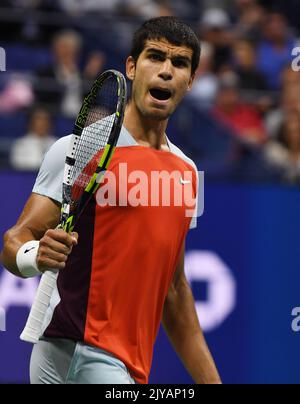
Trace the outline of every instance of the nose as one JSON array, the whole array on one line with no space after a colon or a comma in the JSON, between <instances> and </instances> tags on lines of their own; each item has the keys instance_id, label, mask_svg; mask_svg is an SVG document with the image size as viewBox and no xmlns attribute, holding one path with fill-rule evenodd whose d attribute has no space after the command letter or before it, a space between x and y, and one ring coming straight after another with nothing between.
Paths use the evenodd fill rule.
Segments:
<instances>
[{"instance_id":1,"label":"nose","mask_svg":"<svg viewBox=\"0 0 300 404\"><path fill-rule=\"evenodd\" d=\"M171 81L173 77L172 68L172 62L168 59L162 64L160 74L159 72L159 77L163 79L165 81Z\"/></svg>"}]
</instances>

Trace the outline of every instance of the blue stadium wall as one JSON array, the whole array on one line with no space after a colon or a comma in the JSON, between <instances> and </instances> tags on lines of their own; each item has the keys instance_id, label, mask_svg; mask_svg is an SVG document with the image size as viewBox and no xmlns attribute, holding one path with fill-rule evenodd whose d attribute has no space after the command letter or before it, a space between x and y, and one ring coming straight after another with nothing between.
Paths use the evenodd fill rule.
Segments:
<instances>
[{"instance_id":1,"label":"blue stadium wall","mask_svg":"<svg viewBox=\"0 0 300 404\"><path fill-rule=\"evenodd\" d=\"M207 185L205 189L205 215L199 219L198 229L190 232L187 245L186 272L192 286L200 319L223 379L225 383L300 383L300 334L292 330L292 309L300 306L300 254L299 241L300 219L300 189L273 187ZM31 348L28 344L19 341L19 336L28 314L28 310L36 288L36 280L21 281L0 269L0 328L7 330L0 332L0 383L28 383L28 365ZM32 188L34 176L30 174L0 173L1 195L0 228L1 234L15 222ZM156 345L151 378L151 383L190 383L191 380L175 355L161 329Z\"/></svg>"}]
</instances>

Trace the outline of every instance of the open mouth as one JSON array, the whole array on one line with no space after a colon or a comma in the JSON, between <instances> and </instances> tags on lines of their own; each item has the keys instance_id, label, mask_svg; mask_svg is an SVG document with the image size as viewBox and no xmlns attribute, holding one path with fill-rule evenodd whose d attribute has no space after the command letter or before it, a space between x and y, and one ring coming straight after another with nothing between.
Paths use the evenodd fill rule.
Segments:
<instances>
[{"instance_id":1,"label":"open mouth","mask_svg":"<svg viewBox=\"0 0 300 404\"><path fill-rule=\"evenodd\" d=\"M151 89L150 92L151 96L155 99L156 99L160 101L166 101L170 99L172 95L170 91L169 90L157 89Z\"/></svg>"}]
</instances>

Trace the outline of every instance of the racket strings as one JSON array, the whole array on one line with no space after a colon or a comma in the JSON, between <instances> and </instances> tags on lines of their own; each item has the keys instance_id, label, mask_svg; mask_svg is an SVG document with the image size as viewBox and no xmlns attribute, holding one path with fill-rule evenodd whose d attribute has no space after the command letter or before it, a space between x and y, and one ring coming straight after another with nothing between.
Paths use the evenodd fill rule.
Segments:
<instances>
[{"instance_id":1,"label":"racket strings","mask_svg":"<svg viewBox=\"0 0 300 404\"><path fill-rule=\"evenodd\" d=\"M118 83L116 78L113 77L105 81L94 102L90 109L82 134L76 145L74 152L75 163L70 172L70 183L72 186L70 192L69 199L74 208L87 187L97 168L112 131L118 104Z\"/></svg>"}]
</instances>

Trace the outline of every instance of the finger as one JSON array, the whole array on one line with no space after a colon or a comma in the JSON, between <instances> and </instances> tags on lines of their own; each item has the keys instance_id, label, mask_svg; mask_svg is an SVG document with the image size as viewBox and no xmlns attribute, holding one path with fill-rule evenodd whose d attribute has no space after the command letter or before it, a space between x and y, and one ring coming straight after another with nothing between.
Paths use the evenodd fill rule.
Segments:
<instances>
[{"instance_id":1,"label":"finger","mask_svg":"<svg viewBox=\"0 0 300 404\"><path fill-rule=\"evenodd\" d=\"M40 242L40 248L48 248L58 253L63 254L68 256L71 252L72 251L72 247L69 247L62 243L55 240L48 236L45 236Z\"/></svg>"},{"instance_id":2,"label":"finger","mask_svg":"<svg viewBox=\"0 0 300 404\"><path fill-rule=\"evenodd\" d=\"M78 243L78 239L79 237L78 233L74 232L69 235L72 237L74 244L72 245L77 245Z\"/></svg>"},{"instance_id":3,"label":"finger","mask_svg":"<svg viewBox=\"0 0 300 404\"><path fill-rule=\"evenodd\" d=\"M61 254L54 251L50 249L47 249L40 255L41 259L46 258L48 258L57 262L64 263L66 263L68 258L68 255Z\"/></svg>"},{"instance_id":4,"label":"finger","mask_svg":"<svg viewBox=\"0 0 300 404\"><path fill-rule=\"evenodd\" d=\"M41 272L49 271L54 270L61 270L65 268L66 266L66 264L65 263L61 263L54 260L51 260L50 258L46 258L39 262L38 260L38 267Z\"/></svg>"},{"instance_id":5,"label":"finger","mask_svg":"<svg viewBox=\"0 0 300 404\"><path fill-rule=\"evenodd\" d=\"M52 239L65 245L70 248L71 247L74 245L74 242L72 237L67 233L63 230L48 230L45 235L46 236L50 237Z\"/></svg>"}]
</instances>

